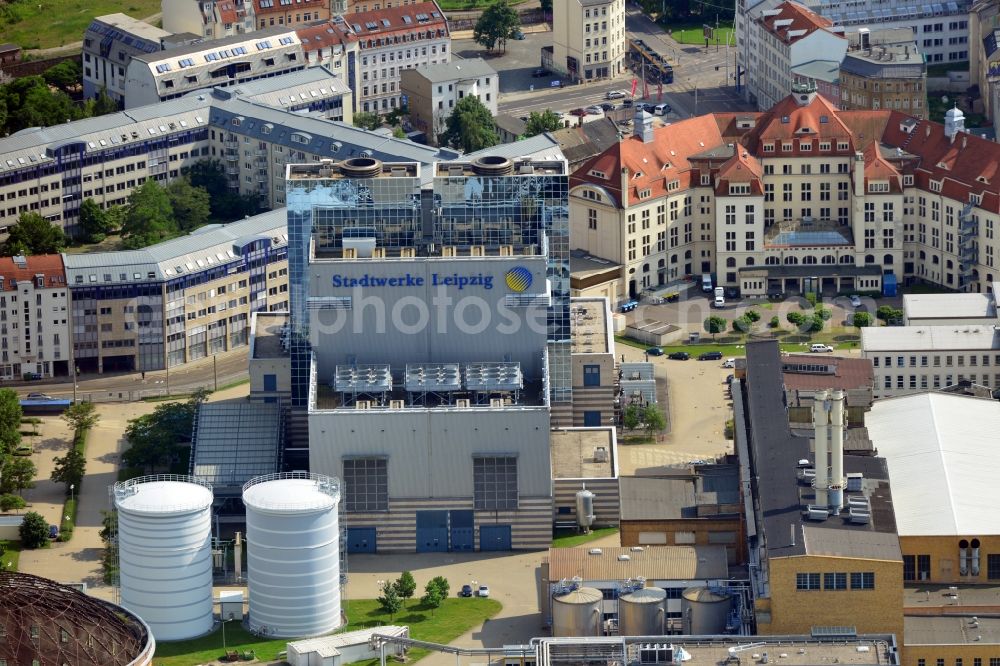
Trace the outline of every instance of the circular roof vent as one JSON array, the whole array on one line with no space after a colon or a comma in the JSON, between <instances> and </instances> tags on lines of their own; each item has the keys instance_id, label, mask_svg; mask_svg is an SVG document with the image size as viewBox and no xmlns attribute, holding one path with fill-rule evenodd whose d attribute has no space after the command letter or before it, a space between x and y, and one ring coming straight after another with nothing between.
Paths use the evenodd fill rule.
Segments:
<instances>
[{"instance_id":1,"label":"circular roof vent","mask_svg":"<svg viewBox=\"0 0 1000 666\"><path fill-rule=\"evenodd\" d=\"M474 172L480 175L499 176L512 175L514 168L514 164L512 160L501 156L489 155L477 158L472 163L472 168Z\"/></svg>"},{"instance_id":2,"label":"circular roof vent","mask_svg":"<svg viewBox=\"0 0 1000 666\"><path fill-rule=\"evenodd\" d=\"M378 176L382 170L382 161L369 157L359 157L345 160L340 163L340 170L343 175L350 178L373 178Z\"/></svg>"}]
</instances>

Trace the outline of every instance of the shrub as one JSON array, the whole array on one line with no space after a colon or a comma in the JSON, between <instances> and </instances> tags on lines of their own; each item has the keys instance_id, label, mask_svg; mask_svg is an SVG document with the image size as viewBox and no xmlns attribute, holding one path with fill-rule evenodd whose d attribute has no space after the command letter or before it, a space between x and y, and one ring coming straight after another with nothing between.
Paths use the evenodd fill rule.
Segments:
<instances>
[{"instance_id":1,"label":"shrub","mask_svg":"<svg viewBox=\"0 0 1000 666\"><path fill-rule=\"evenodd\" d=\"M831 319L832 315L832 310L828 308L821 306L817 306L815 309L815 316L819 316L825 321Z\"/></svg>"},{"instance_id":2,"label":"shrub","mask_svg":"<svg viewBox=\"0 0 1000 666\"><path fill-rule=\"evenodd\" d=\"M0 497L0 511L7 512L22 509L26 507L26 501L20 496L13 494L5 494Z\"/></svg>"},{"instance_id":3,"label":"shrub","mask_svg":"<svg viewBox=\"0 0 1000 666\"><path fill-rule=\"evenodd\" d=\"M48 523L38 512L28 512L25 516L19 530L20 539L25 548L34 549L44 546L48 540Z\"/></svg>"},{"instance_id":4,"label":"shrub","mask_svg":"<svg viewBox=\"0 0 1000 666\"><path fill-rule=\"evenodd\" d=\"M811 292L807 292L805 295L805 298L808 302L810 306L814 308L817 303L817 297L815 293Z\"/></svg>"},{"instance_id":5,"label":"shrub","mask_svg":"<svg viewBox=\"0 0 1000 666\"><path fill-rule=\"evenodd\" d=\"M820 315L815 315L808 319L807 324L807 332L819 332L823 330L825 321Z\"/></svg>"},{"instance_id":6,"label":"shrub","mask_svg":"<svg viewBox=\"0 0 1000 666\"><path fill-rule=\"evenodd\" d=\"M800 312L795 311L789 312L786 316L786 320L791 324L797 327L801 327L806 321L806 316Z\"/></svg>"},{"instance_id":7,"label":"shrub","mask_svg":"<svg viewBox=\"0 0 1000 666\"><path fill-rule=\"evenodd\" d=\"M768 324L769 328L778 328L780 325L780 321L779 317L775 315L776 316L772 316Z\"/></svg>"},{"instance_id":8,"label":"shrub","mask_svg":"<svg viewBox=\"0 0 1000 666\"><path fill-rule=\"evenodd\" d=\"M760 313L753 309L748 309L744 315L750 322L754 323L758 322L761 318Z\"/></svg>"},{"instance_id":9,"label":"shrub","mask_svg":"<svg viewBox=\"0 0 1000 666\"><path fill-rule=\"evenodd\" d=\"M867 312L855 312L852 319L853 326L860 328L865 327L873 326L874 320L871 314Z\"/></svg>"},{"instance_id":10,"label":"shrub","mask_svg":"<svg viewBox=\"0 0 1000 666\"><path fill-rule=\"evenodd\" d=\"M752 327L752 322L744 315L733 320L732 325L732 330L742 333L749 333Z\"/></svg>"}]
</instances>

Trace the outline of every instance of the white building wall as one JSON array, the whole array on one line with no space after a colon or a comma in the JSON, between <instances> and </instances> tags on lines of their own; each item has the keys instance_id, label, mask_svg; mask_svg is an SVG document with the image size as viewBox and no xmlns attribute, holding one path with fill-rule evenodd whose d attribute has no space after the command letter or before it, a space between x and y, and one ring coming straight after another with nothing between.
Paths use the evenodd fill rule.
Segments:
<instances>
[{"instance_id":1,"label":"white building wall","mask_svg":"<svg viewBox=\"0 0 1000 666\"><path fill-rule=\"evenodd\" d=\"M2 380L21 379L26 374L37 374L47 378L53 376L53 362L71 360L70 346L69 307L69 290L65 284L55 288L38 286L35 280L19 280L15 290L0 292L0 376ZM49 284L49 276L45 276L42 283Z\"/></svg>"}]
</instances>

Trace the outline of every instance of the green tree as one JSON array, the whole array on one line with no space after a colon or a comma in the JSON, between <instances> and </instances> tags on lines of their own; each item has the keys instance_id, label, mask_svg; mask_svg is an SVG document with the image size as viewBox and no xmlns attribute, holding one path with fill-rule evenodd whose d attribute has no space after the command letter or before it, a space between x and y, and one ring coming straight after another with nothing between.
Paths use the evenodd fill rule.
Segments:
<instances>
[{"instance_id":1,"label":"green tree","mask_svg":"<svg viewBox=\"0 0 1000 666\"><path fill-rule=\"evenodd\" d=\"M884 305L877 308L876 313L877 318L884 321L888 324L896 324L901 323L904 316L903 310L886 305Z\"/></svg>"},{"instance_id":2,"label":"green tree","mask_svg":"<svg viewBox=\"0 0 1000 666\"><path fill-rule=\"evenodd\" d=\"M122 246L127 249L137 249L151 245L175 235L178 230L174 217L170 199L165 190L153 179L149 178L129 195L122 227L123 241Z\"/></svg>"},{"instance_id":3,"label":"green tree","mask_svg":"<svg viewBox=\"0 0 1000 666\"><path fill-rule=\"evenodd\" d=\"M832 318L832 310L821 305L815 306L815 312L814 316L818 316L825 321L827 321Z\"/></svg>"},{"instance_id":4,"label":"green tree","mask_svg":"<svg viewBox=\"0 0 1000 666\"><path fill-rule=\"evenodd\" d=\"M420 601L423 606L431 609L433 617L437 608L442 604L445 598L441 593L439 588L428 583L425 587L425 592Z\"/></svg>"},{"instance_id":5,"label":"green tree","mask_svg":"<svg viewBox=\"0 0 1000 666\"><path fill-rule=\"evenodd\" d=\"M417 585L411 572L409 571L403 571L395 583L396 588L400 597L403 599L405 605L405 600L412 598L416 590Z\"/></svg>"},{"instance_id":6,"label":"green tree","mask_svg":"<svg viewBox=\"0 0 1000 666\"><path fill-rule=\"evenodd\" d=\"M64 411L61 417L74 431L89 429L95 426L100 421L100 416L96 411L96 407L94 403L86 401L81 401L72 405Z\"/></svg>"},{"instance_id":7,"label":"green tree","mask_svg":"<svg viewBox=\"0 0 1000 666\"><path fill-rule=\"evenodd\" d=\"M654 433L663 431L666 427L666 421L664 416L660 409L654 404L647 404L643 410L642 415L643 426L646 431L647 436L652 437Z\"/></svg>"},{"instance_id":8,"label":"green tree","mask_svg":"<svg viewBox=\"0 0 1000 666\"><path fill-rule=\"evenodd\" d=\"M377 113L367 112L362 111L353 115L353 124L358 127L371 131L379 129L382 123Z\"/></svg>"},{"instance_id":9,"label":"green tree","mask_svg":"<svg viewBox=\"0 0 1000 666\"><path fill-rule=\"evenodd\" d=\"M473 37L475 41L491 51L499 46L505 50L507 40L513 37L520 27L520 20L516 11L508 5L507 0L498 0L485 10L475 24Z\"/></svg>"},{"instance_id":10,"label":"green tree","mask_svg":"<svg viewBox=\"0 0 1000 666\"><path fill-rule=\"evenodd\" d=\"M31 76L18 79L0 87L0 95L3 99L5 113L3 130L9 134L30 127L51 126L86 117L86 111L75 103L66 93L60 90L51 90L42 76Z\"/></svg>"},{"instance_id":11,"label":"green tree","mask_svg":"<svg viewBox=\"0 0 1000 666\"><path fill-rule=\"evenodd\" d=\"M20 496L12 494L4 494L0 496L0 511L7 512L22 509L26 507L26 501Z\"/></svg>"},{"instance_id":12,"label":"green tree","mask_svg":"<svg viewBox=\"0 0 1000 666\"><path fill-rule=\"evenodd\" d=\"M4 455L12 453L21 442L20 427L23 414L18 394L13 389L0 389L0 464L2 464Z\"/></svg>"},{"instance_id":13,"label":"green tree","mask_svg":"<svg viewBox=\"0 0 1000 666\"><path fill-rule=\"evenodd\" d=\"M66 236L62 229L46 220L40 214L33 212L25 212L20 215L16 224L10 227L8 240L4 243L3 256L55 254L61 252L66 246Z\"/></svg>"},{"instance_id":14,"label":"green tree","mask_svg":"<svg viewBox=\"0 0 1000 666\"><path fill-rule=\"evenodd\" d=\"M51 475L51 481L65 484L67 495L71 494L69 489L71 485L76 487L78 493L86 471L86 457L83 451L75 446L71 446L64 456L55 459L55 466Z\"/></svg>"},{"instance_id":15,"label":"green tree","mask_svg":"<svg viewBox=\"0 0 1000 666\"><path fill-rule=\"evenodd\" d=\"M428 586L434 586L440 591L442 598L448 598L450 593L450 584L446 578L442 576L436 576L428 582Z\"/></svg>"},{"instance_id":16,"label":"green tree","mask_svg":"<svg viewBox=\"0 0 1000 666\"><path fill-rule=\"evenodd\" d=\"M8 456L0 473L0 494L16 493L20 495L24 489L34 488L34 478L38 470L30 458L22 457Z\"/></svg>"},{"instance_id":17,"label":"green tree","mask_svg":"<svg viewBox=\"0 0 1000 666\"><path fill-rule=\"evenodd\" d=\"M858 328L871 327L874 323L874 319L870 313L866 312L859 312L854 312L852 319L852 325Z\"/></svg>"},{"instance_id":18,"label":"green tree","mask_svg":"<svg viewBox=\"0 0 1000 666\"><path fill-rule=\"evenodd\" d=\"M209 220L211 213L209 194L205 188L192 185L189 179L184 176L173 181L166 186L166 193L170 203L173 219L182 231L188 232L206 224Z\"/></svg>"},{"instance_id":19,"label":"green tree","mask_svg":"<svg viewBox=\"0 0 1000 666\"><path fill-rule=\"evenodd\" d=\"M96 243L104 240L108 232L108 214L95 202L91 198L87 198L82 203L79 210L80 222L85 241L91 243Z\"/></svg>"},{"instance_id":20,"label":"green tree","mask_svg":"<svg viewBox=\"0 0 1000 666\"><path fill-rule=\"evenodd\" d=\"M82 85L83 72L80 62L75 59L69 59L61 62L46 70L42 75L45 82L49 85L59 88L64 91L69 92L77 87Z\"/></svg>"},{"instance_id":21,"label":"green tree","mask_svg":"<svg viewBox=\"0 0 1000 666\"><path fill-rule=\"evenodd\" d=\"M631 430L638 428L641 424L641 414L637 405L631 404L626 407L622 417L622 424L626 429Z\"/></svg>"},{"instance_id":22,"label":"green tree","mask_svg":"<svg viewBox=\"0 0 1000 666\"><path fill-rule=\"evenodd\" d=\"M390 615L390 621L394 620L394 615L401 610L403 606L403 602L395 583L391 582L385 582L382 587L382 593L377 599L381 611Z\"/></svg>"},{"instance_id":23,"label":"green tree","mask_svg":"<svg viewBox=\"0 0 1000 666\"><path fill-rule=\"evenodd\" d=\"M200 389L187 402L175 402L158 405L151 414L144 415L129 421L125 433L130 446L122 455L122 461L128 466L142 468L147 471L165 468L171 461L181 447L190 443L193 420L199 406L204 402L207 392Z\"/></svg>"},{"instance_id":24,"label":"green tree","mask_svg":"<svg viewBox=\"0 0 1000 666\"><path fill-rule=\"evenodd\" d=\"M204 188L208 192L212 218L222 221L232 221L255 215L261 211L258 197L240 195L229 188L229 182L221 162L215 159L205 159L197 162L190 167L183 169L182 174L187 176L192 186Z\"/></svg>"},{"instance_id":25,"label":"green tree","mask_svg":"<svg viewBox=\"0 0 1000 666\"><path fill-rule=\"evenodd\" d=\"M545 132L554 131L562 127L562 121L551 109L547 109L541 113L533 111L529 115L525 127L524 136L529 137L535 136Z\"/></svg>"},{"instance_id":26,"label":"green tree","mask_svg":"<svg viewBox=\"0 0 1000 666\"><path fill-rule=\"evenodd\" d=\"M822 316L816 314L806 320L807 332L819 332L823 330L825 322Z\"/></svg>"},{"instance_id":27,"label":"green tree","mask_svg":"<svg viewBox=\"0 0 1000 666\"><path fill-rule=\"evenodd\" d=\"M473 152L499 144L492 114L475 95L468 95L458 102L447 120L446 130L442 137L444 141L453 147L460 148L466 152Z\"/></svg>"},{"instance_id":28,"label":"green tree","mask_svg":"<svg viewBox=\"0 0 1000 666\"><path fill-rule=\"evenodd\" d=\"M780 318L776 315L770 318L768 325L769 328L775 329L780 327Z\"/></svg>"},{"instance_id":29,"label":"green tree","mask_svg":"<svg viewBox=\"0 0 1000 666\"><path fill-rule=\"evenodd\" d=\"M749 333L752 328L752 323L748 317L745 314L733 320L732 325L733 331L740 333Z\"/></svg>"},{"instance_id":30,"label":"green tree","mask_svg":"<svg viewBox=\"0 0 1000 666\"><path fill-rule=\"evenodd\" d=\"M107 92L107 89L102 87L96 98L94 98L90 115L95 116L99 116L117 112L120 110L119 105Z\"/></svg>"},{"instance_id":31,"label":"green tree","mask_svg":"<svg viewBox=\"0 0 1000 666\"><path fill-rule=\"evenodd\" d=\"M725 331L726 327L726 319L717 315L711 315L704 320L703 325L705 330L712 335L714 339L717 334Z\"/></svg>"},{"instance_id":32,"label":"green tree","mask_svg":"<svg viewBox=\"0 0 1000 666\"><path fill-rule=\"evenodd\" d=\"M755 323L760 321L761 317L760 313L754 309L749 309L743 314L750 322Z\"/></svg>"},{"instance_id":33,"label":"green tree","mask_svg":"<svg viewBox=\"0 0 1000 666\"><path fill-rule=\"evenodd\" d=\"M806 321L807 317L803 313L796 311L791 311L786 316L786 320L791 324L797 327L801 327Z\"/></svg>"},{"instance_id":34,"label":"green tree","mask_svg":"<svg viewBox=\"0 0 1000 666\"><path fill-rule=\"evenodd\" d=\"M48 523L38 512L30 512L25 515L22 523L19 529L19 534L22 545L26 548L31 549L36 549L45 545L48 540Z\"/></svg>"}]
</instances>

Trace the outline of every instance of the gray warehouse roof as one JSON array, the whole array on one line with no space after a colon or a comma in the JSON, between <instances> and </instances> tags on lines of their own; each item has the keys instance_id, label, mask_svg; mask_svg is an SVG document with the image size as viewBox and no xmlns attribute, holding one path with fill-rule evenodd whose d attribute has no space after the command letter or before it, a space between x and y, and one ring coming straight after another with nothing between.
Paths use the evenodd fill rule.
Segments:
<instances>
[{"instance_id":1,"label":"gray warehouse roof","mask_svg":"<svg viewBox=\"0 0 1000 666\"><path fill-rule=\"evenodd\" d=\"M204 403L198 410L193 446L191 473L216 487L223 486L241 488L244 483L253 477L278 472L279 454L283 427L280 405L274 404L239 402Z\"/></svg>"},{"instance_id":2,"label":"gray warehouse roof","mask_svg":"<svg viewBox=\"0 0 1000 666\"><path fill-rule=\"evenodd\" d=\"M719 545L704 546L648 546L636 550L626 547L604 547L593 549L586 547L564 548L553 548L549 550L549 579L554 581L579 577L586 581L635 579L641 577L651 580L669 580L688 581L726 578L728 574L726 547ZM619 559L620 555L628 558Z\"/></svg>"}]
</instances>

